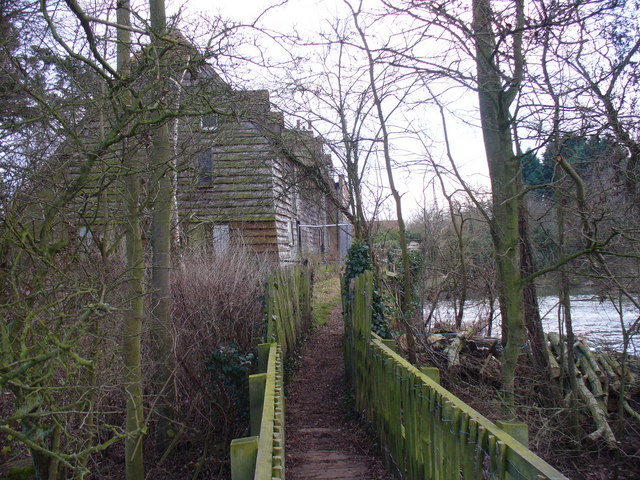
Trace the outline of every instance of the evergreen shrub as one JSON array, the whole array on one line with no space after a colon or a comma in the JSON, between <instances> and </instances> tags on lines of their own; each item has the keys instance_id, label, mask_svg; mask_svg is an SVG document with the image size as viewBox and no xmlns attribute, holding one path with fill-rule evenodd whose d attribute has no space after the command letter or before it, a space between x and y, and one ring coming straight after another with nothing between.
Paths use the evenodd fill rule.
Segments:
<instances>
[{"instance_id":1,"label":"evergreen shrub","mask_svg":"<svg viewBox=\"0 0 640 480\"><path fill-rule=\"evenodd\" d=\"M348 251L345 266L345 270L343 286L343 299L347 299L350 280L367 271L374 271L371 259L369 245L364 241L359 239L354 241ZM389 321L385 314L385 307L380 290L380 283L377 275L374 280L374 285L372 299L373 314L372 321L372 331L381 337L387 339L392 338Z\"/></svg>"}]
</instances>

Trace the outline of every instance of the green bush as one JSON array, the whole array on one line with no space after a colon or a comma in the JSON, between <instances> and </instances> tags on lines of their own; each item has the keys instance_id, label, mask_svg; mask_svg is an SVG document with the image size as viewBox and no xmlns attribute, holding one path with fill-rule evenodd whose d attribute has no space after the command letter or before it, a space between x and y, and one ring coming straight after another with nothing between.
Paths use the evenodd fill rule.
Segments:
<instances>
[{"instance_id":1,"label":"green bush","mask_svg":"<svg viewBox=\"0 0 640 480\"><path fill-rule=\"evenodd\" d=\"M211 354L207 361L207 370L210 374L213 391L213 398L226 413L228 421L233 419L241 421L247 421L249 416L249 393L248 389L249 377L255 358L254 353L242 353L235 344L221 346Z\"/></svg>"},{"instance_id":2,"label":"green bush","mask_svg":"<svg viewBox=\"0 0 640 480\"><path fill-rule=\"evenodd\" d=\"M343 295L346 300L348 292L348 288L350 280L367 271L373 271L373 266L370 255L369 246L362 240L355 240L348 251L345 266L345 270L343 288L344 288ZM379 288L380 283L376 275L374 282L372 301L373 312L372 317L372 331L381 337L387 339L392 338L388 320L385 314L385 308Z\"/></svg>"},{"instance_id":3,"label":"green bush","mask_svg":"<svg viewBox=\"0 0 640 480\"><path fill-rule=\"evenodd\" d=\"M362 240L354 240L354 241L348 251L345 266L345 274L344 276L346 289L348 287L349 281L368 270L373 270L372 263L370 257L369 246Z\"/></svg>"},{"instance_id":4,"label":"green bush","mask_svg":"<svg viewBox=\"0 0 640 480\"><path fill-rule=\"evenodd\" d=\"M374 281L372 304L372 331L379 335L382 339L389 339L393 338L390 328L389 321L385 313L386 307L383 301L380 291L378 278L376 277Z\"/></svg>"}]
</instances>

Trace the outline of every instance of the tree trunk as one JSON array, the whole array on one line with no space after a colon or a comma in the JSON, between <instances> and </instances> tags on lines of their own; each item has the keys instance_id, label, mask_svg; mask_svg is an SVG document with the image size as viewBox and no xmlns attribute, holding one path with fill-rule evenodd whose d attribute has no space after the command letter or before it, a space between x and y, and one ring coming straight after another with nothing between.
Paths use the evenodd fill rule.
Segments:
<instances>
[{"instance_id":1,"label":"tree trunk","mask_svg":"<svg viewBox=\"0 0 640 480\"><path fill-rule=\"evenodd\" d=\"M126 227L125 237L127 266L127 300L128 308L124 318L123 351L125 376L126 414L125 467L127 480L144 480L143 450L142 446L144 426L143 394L141 360L141 341L142 321L144 313L144 259L140 221L140 193L141 187L140 170L135 152L129 150L126 138L122 147L122 156L126 174L126 182L124 196ZM118 72L122 77L129 73L130 51L130 9L129 0L119 0L117 6L117 23L126 28L118 28L117 33L118 42L117 51ZM123 90L121 97L123 109L129 109L131 101L129 91Z\"/></svg>"},{"instance_id":2,"label":"tree trunk","mask_svg":"<svg viewBox=\"0 0 640 480\"><path fill-rule=\"evenodd\" d=\"M487 290L489 306L488 322L487 327L487 336L490 337L492 336L493 322L495 315L495 297L494 288L492 282L487 281L486 286L487 284Z\"/></svg>"},{"instance_id":3,"label":"tree trunk","mask_svg":"<svg viewBox=\"0 0 640 480\"><path fill-rule=\"evenodd\" d=\"M456 221L453 211L451 211L451 217L455 232L457 241L457 246L460 264L460 272L459 307L456 313L455 324L457 330L461 329L467 295L468 285L468 275L465 254L465 248L463 234L463 229L464 223L463 214L460 208L458 213L460 220L459 225Z\"/></svg>"},{"instance_id":4,"label":"tree trunk","mask_svg":"<svg viewBox=\"0 0 640 480\"><path fill-rule=\"evenodd\" d=\"M152 252L152 337L153 341L152 354L156 370L154 381L156 394L159 396L157 404L158 414L158 426L157 445L160 452L166 447L170 439L168 433L173 415L172 406L175 398L173 383L174 362L172 349L173 341L171 313L171 226L173 195L173 188L170 174L172 169L171 148L168 123L161 118L164 113L161 106L164 102L159 97L157 102L158 112L158 123L153 134L153 146L151 162L152 172L152 183L151 188L153 213L152 218L152 235L151 240ZM152 41L157 72L157 89L161 91L166 89L165 82L170 73L166 65L166 59L170 46L165 44L166 26L165 0L149 0Z\"/></svg>"},{"instance_id":5,"label":"tree trunk","mask_svg":"<svg viewBox=\"0 0 640 480\"><path fill-rule=\"evenodd\" d=\"M452 195L447 193L444 181L438 168L435 168L435 173L438 178L442 192L446 199L449 207L449 214L456 238L456 243L457 251L460 263L460 284L459 293L458 300L459 304L455 312L455 327L458 332L461 329L468 288L468 273L465 255L465 246L463 234L464 220L462 209L454 200Z\"/></svg>"},{"instance_id":6,"label":"tree trunk","mask_svg":"<svg viewBox=\"0 0 640 480\"><path fill-rule=\"evenodd\" d=\"M559 283L558 288L559 304L562 311L566 335L565 339L566 344L566 348L561 348L561 352L566 352L566 374L569 379L569 383L573 399L580 398L580 391L577 376L574 351L573 347L575 340L572 326L571 309L571 304L569 294L570 281L566 271L563 267L559 273ZM564 217L566 202L560 189L556 187L556 194L558 198L559 196L556 210L557 214L559 252L561 257L565 254ZM568 405L570 433L575 441L579 441L580 435L580 429L578 413L576 409L572 405ZM561 366L564 367L565 363L561 361ZM560 338L561 343L564 339Z\"/></svg>"},{"instance_id":7,"label":"tree trunk","mask_svg":"<svg viewBox=\"0 0 640 480\"><path fill-rule=\"evenodd\" d=\"M523 308L523 293L520 272L518 218L519 190L519 159L514 155L511 128L512 121L509 108L519 88L523 66L520 33L514 33L513 57L515 65L513 79L503 88L500 69L496 62L496 40L491 22L494 16L490 0L473 0L473 29L475 37L478 91L482 130L492 188L493 216L491 228L496 260L496 279L502 319L502 339L504 346L502 361L502 380L504 416L509 420L515 417L514 406L515 371L524 339ZM517 25L523 24L522 1L518 0L516 4L518 8Z\"/></svg>"},{"instance_id":8,"label":"tree trunk","mask_svg":"<svg viewBox=\"0 0 640 480\"><path fill-rule=\"evenodd\" d=\"M159 449L163 449L171 438L167 435L173 416L174 393L173 376L175 364L172 351L173 339L171 309L171 242L172 188L169 174L171 157L168 135L168 125L165 123L157 128L154 135L152 166L153 170L153 206L151 243L152 247L152 315L153 325L151 330L153 343L152 348L154 362L156 370L154 382L156 393L159 397L157 403L159 427L157 440Z\"/></svg>"},{"instance_id":9,"label":"tree trunk","mask_svg":"<svg viewBox=\"0 0 640 480\"><path fill-rule=\"evenodd\" d=\"M344 108L340 108L339 112L342 137L345 148L346 158L345 158L347 177L350 199L353 210L354 239L362 239L365 235L365 230L364 226L365 222L361 188L361 178L358 171L359 157L359 153L356 145L357 143L349 132Z\"/></svg>"},{"instance_id":10,"label":"tree trunk","mask_svg":"<svg viewBox=\"0 0 640 480\"><path fill-rule=\"evenodd\" d=\"M416 364L416 348L412 325L412 317L413 281L407 245L405 223L403 219L401 197L395 185L392 164L386 118L382 106L382 99L380 95L374 69L375 63L364 32L358 22L357 13L353 12L354 22L362 41L368 60L368 69L370 86L382 136L383 153L390 190L395 203L399 232L399 239L403 269L403 290L400 304L401 319L404 324L407 336L409 360L412 364Z\"/></svg>"},{"instance_id":11,"label":"tree trunk","mask_svg":"<svg viewBox=\"0 0 640 480\"><path fill-rule=\"evenodd\" d=\"M547 407L557 406L560 396L559 390L552 381L553 376L539 310L536 286L532 280L523 285L524 309L524 319L529 343L531 348L535 374L537 374L538 386L541 396L542 404ZM519 224L520 242L521 275L524 279L535 272L535 266L533 260L531 245L529 238L529 231L526 206L523 200L520 206Z\"/></svg>"}]
</instances>

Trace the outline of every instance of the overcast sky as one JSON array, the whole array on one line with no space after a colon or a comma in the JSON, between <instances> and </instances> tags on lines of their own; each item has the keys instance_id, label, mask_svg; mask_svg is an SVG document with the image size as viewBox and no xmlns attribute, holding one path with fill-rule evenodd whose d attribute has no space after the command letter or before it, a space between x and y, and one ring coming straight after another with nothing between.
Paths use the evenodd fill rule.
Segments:
<instances>
[{"instance_id":1,"label":"overcast sky","mask_svg":"<svg viewBox=\"0 0 640 480\"><path fill-rule=\"evenodd\" d=\"M310 34L326 28L329 20L338 17L344 17L347 12L341 0L289 0L269 10L261 17L260 26L279 32L288 33L294 29L304 34ZM488 186L486 163L480 130L477 126L465 124L452 116L447 120L454 158L471 184ZM396 182L403 196L403 207L409 215L417 213L420 204L432 203L433 188L428 186L433 176L425 173L423 162L424 153L417 153L418 149L408 142L397 149L407 151L406 161L418 165L403 171L398 170ZM220 15L238 22L249 23L278 2L270 0L188 0L185 8L187 17L192 16L198 17L200 11L210 15ZM433 118L424 118L424 114L418 118L405 120L415 128L422 128L429 131L430 143L430 153L437 161L446 162L444 150L441 139L442 129L439 116L434 109ZM466 116L468 123L478 123L475 119L475 94L465 93L459 102L459 113ZM370 182L387 184L381 173L378 180L372 178ZM386 216L395 216L392 206L388 204ZM178 2L168 3L168 9L174 11ZM366 0L364 4L368 7L375 4L375 0ZM410 158L415 150L414 158Z\"/></svg>"}]
</instances>

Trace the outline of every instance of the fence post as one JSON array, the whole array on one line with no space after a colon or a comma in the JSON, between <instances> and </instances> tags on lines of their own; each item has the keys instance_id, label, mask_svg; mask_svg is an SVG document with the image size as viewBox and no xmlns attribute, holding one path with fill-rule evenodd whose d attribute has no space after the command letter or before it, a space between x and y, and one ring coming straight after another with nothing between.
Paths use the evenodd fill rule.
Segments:
<instances>
[{"instance_id":1,"label":"fence post","mask_svg":"<svg viewBox=\"0 0 640 480\"><path fill-rule=\"evenodd\" d=\"M269 351L272 343L263 343L258 345L258 358L257 373L266 373L268 367Z\"/></svg>"},{"instance_id":2,"label":"fence post","mask_svg":"<svg viewBox=\"0 0 640 480\"><path fill-rule=\"evenodd\" d=\"M249 375L250 419L250 433L257 436L260 432L260 427L262 419L267 374L265 373Z\"/></svg>"},{"instance_id":3,"label":"fence post","mask_svg":"<svg viewBox=\"0 0 640 480\"><path fill-rule=\"evenodd\" d=\"M496 425L505 432L521 443L528 448L528 425L524 423L505 421L501 420L496 421Z\"/></svg>"},{"instance_id":4,"label":"fence post","mask_svg":"<svg viewBox=\"0 0 640 480\"><path fill-rule=\"evenodd\" d=\"M381 339L381 340L383 344L384 345L393 351L397 353L397 347L395 339Z\"/></svg>"},{"instance_id":5,"label":"fence post","mask_svg":"<svg viewBox=\"0 0 640 480\"><path fill-rule=\"evenodd\" d=\"M432 380L439 384L440 384L440 371L438 368L434 367L430 367L422 366L424 367L420 367L420 371L423 373Z\"/></svg>"},{"instance_id":6,"label":"fence post","mask_svg":"<svg viewBox=\"0 0 640 480\"><path fill-rule=\"evenodd\" d=\"M258 436L251 436L232 440L230 449L231 459L231 476L232 480L253 480L255 472L256 462L258 447Z\"/></svg>"}]
</instances>

